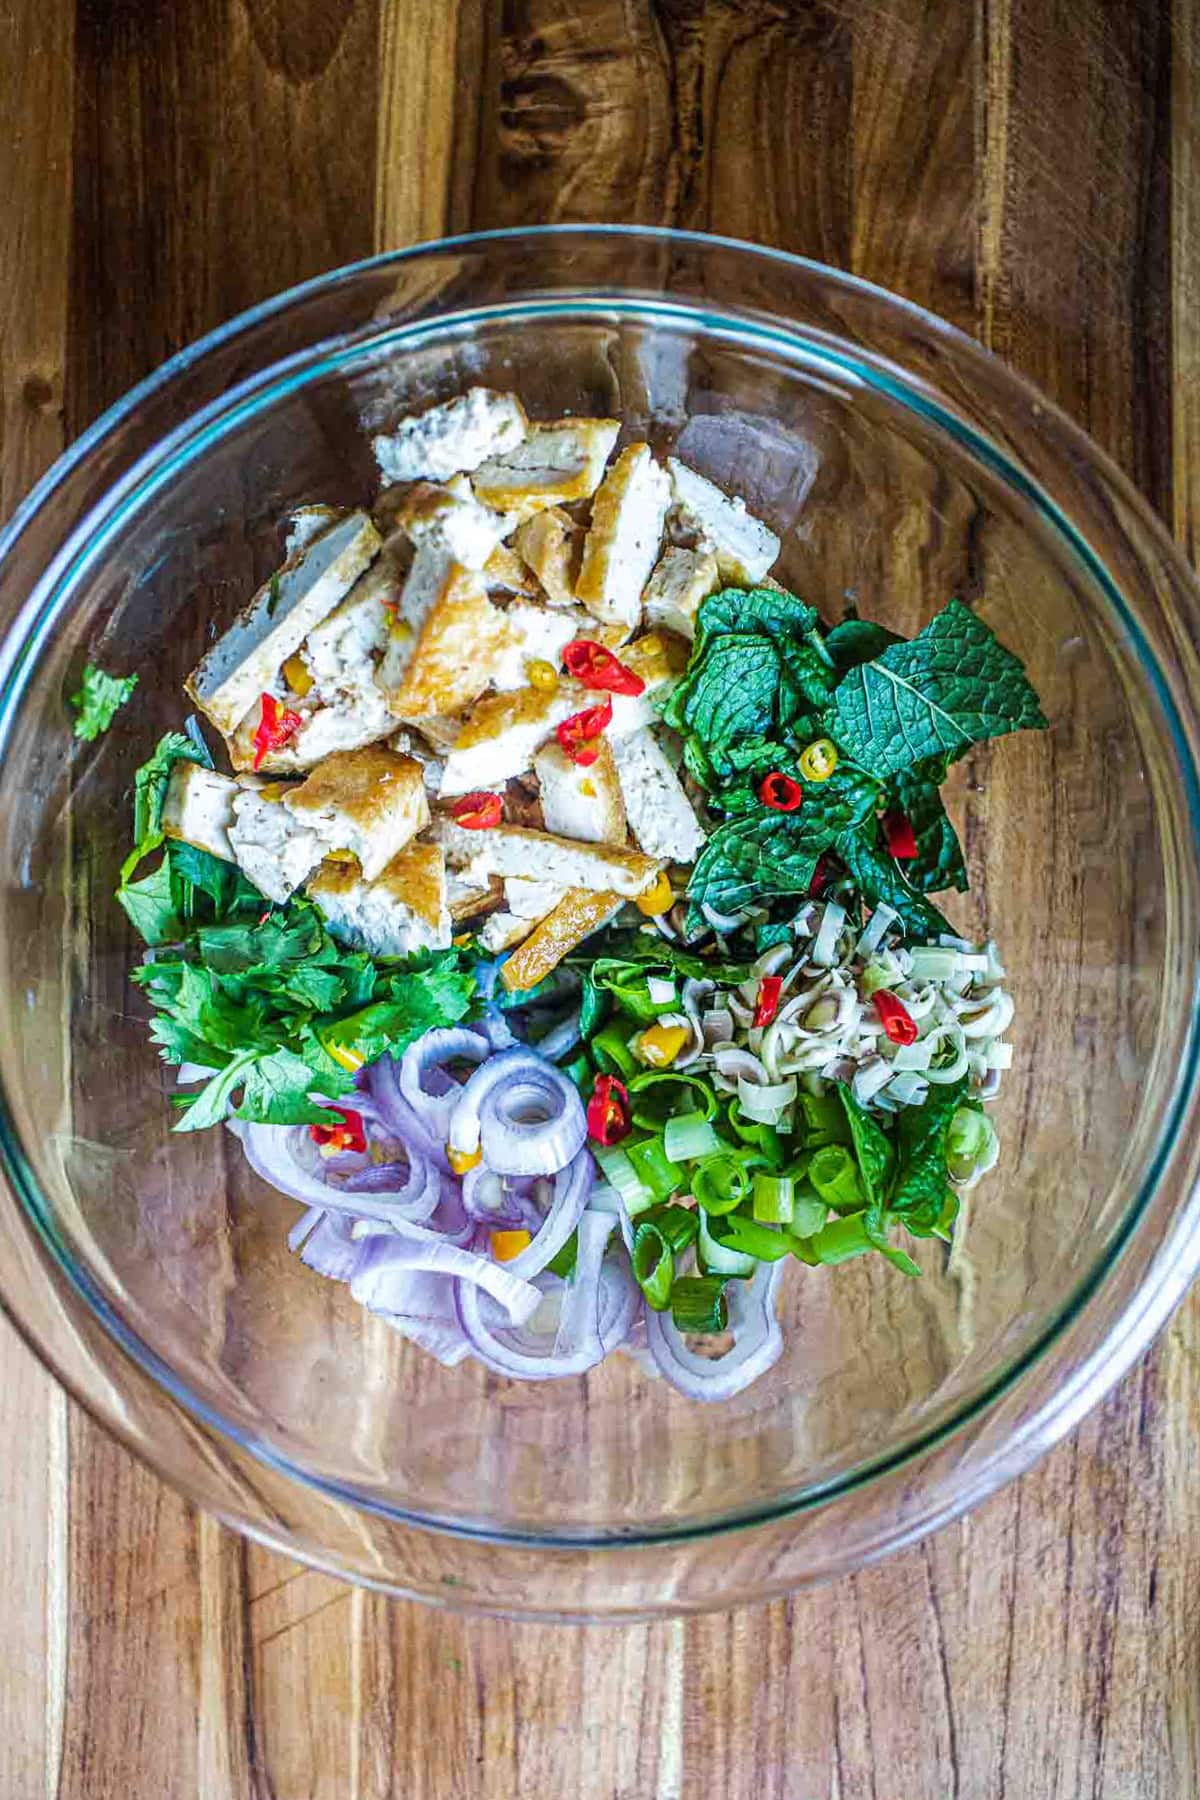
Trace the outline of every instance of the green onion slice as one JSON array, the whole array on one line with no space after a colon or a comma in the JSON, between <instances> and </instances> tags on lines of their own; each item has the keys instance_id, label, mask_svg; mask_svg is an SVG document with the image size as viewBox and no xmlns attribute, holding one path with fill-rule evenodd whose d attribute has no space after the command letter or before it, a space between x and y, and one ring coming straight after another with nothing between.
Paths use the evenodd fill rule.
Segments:
<instances>
[{"instance_id":1,"label":"green onion slice","mask_svg":"<svg viewBox=\"0 0 1200 1800\"><path fill-rule=\"evenodd\" d=\"M728 1310L725 1295L725 1280L714 1276L700 1277L684 1277L676 1281L672 1290L670 1303L673 1320L679 1331L708 1334L722 1333L728 1326Z\"/></svg>"},{"instance_id":2,"label":"green onion slice","mask_svg":"<svg viewBox=\"0 0 1200 1800\"><path fill-rule=\"evenodd\" d=\"M656 1224L644 1220L637 1228L634 1235L632 1263L633 1273L649 1305L656 1311L665 1311L669 1306L674 1276L674 1256L668 1240Z\"/></svg>"}]
</instances>

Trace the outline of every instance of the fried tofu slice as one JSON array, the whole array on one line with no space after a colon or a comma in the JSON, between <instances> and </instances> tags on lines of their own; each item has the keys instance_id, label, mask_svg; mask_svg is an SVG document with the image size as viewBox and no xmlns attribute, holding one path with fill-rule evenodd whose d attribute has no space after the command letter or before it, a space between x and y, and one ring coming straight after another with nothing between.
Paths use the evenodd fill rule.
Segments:
<instances>
[{"instance_id":1,"label":"fried tofu slice","mask_svg":"<svg viewBox=\"0 0 1200 1800\"><path fill-rule=\"evenodd\" d=\"M698 535L701 547L714 553L722 579L736 584L751 585L765 577L780 553L780 540L766 525L749 513L742 498L727 496L720 488L673 457L668 462L675 503L683 522Z\"/></svg>"},{"instance_id":2,"label":"fried tofu slice","mask_svg":"<svg viewBox=\"0 0 1200 1800\"><path fill-rule=\"evenodd\" d=\"M507 781L532 769L534 751L554 733L556 726L589 704L587 691L577 682L564 678L553 690L526 687L510 692L487 695L471 708L458 730L446 760L439 793L443 799L482 789L497 792Z\"/></svg>"},{"instance_id":3,"label":"fried tofu slice","mask_svg":"<svg viewBox=\"0 0 1200 1800\"><path fill-rule=\"evenodd\" d=\"M264 895L277 904L283 904L320 863L330 847L318 833L292 817L282 802L283 783L264 788L241 788L232 801L234 817L227 834L235 860L249 881Z\"/></svg>"},{"instance_id":4,"label":"fried tofu slice","mask_svg":"<svg viewBox=\"0 0 1200 1800\"><path fill-rule=\"evenodd\" d=\"M414 840L398 853L372 882L367 880L354 864L324 862L308 884L307 893L323 914L331 933L341 941L379 956L407 955L416 950L446 948L451 943L452 925L448 902L444 853L435 845Z\"/></svg>"},{"instance_id":5,"label":"fried tofu slice","mask_svg":"<svg viewBox=\"0 0 1200 1800\"><path fill-rule=\"evenodd\" d=\"M684 674L690 654L688 643L665 630L644 635L621 650L621 661L642 679L644 686L640 695L612 695L612 721L607 736L615 738L657 723L660 717L655 702L662 704Z\"/></svg>"},{"instance_id":6,"label":"fried tofu slice","mask_svg":"<svg viewBox=\"0 0 1200 1800\"><path fill-rule=\"evenodd\" d=\"M720 576L716 557L709 551L673 546L665 550L652 572L643 594L643 611L646 622L652 626L660 626L690 641L694 640L698 610L703 600L719 588Z\"/></svg>"},{"instance_id":7,"label":"fried tofu slice","mask_svg":"<svg viewBox=\"0 0 1200 1800\"><path fill-rule=\"evenodd\" d=\"M492 685L497 691L514 691L528 685L530 665L535 662L548 663L556 672L565 646L588 629L585 615L539 605L523 600L516 600L506 608L503 615L509 636L509 643L492 662L489 673Z\"/></svg>"},{"instance_id":8,"label":"fried tofu slice","mask_svg":"<svg viewBox=\"0 0 1200 1800\"><path fill-rule=\"evenodd\" d=\"M539 781L542 816L547 831L579 841L623 846L626 840L626 815L612 746L606 738L601 740L596 761L587 767L574 762L555 740L544 745L534 754L533 767Z\"/></svg>"},{"instance_id":9,"label":"fried tofu slice","mask_svg":"<svg viewBox=\"0 0 1200 1800\"><path fill-rule=\"evenodd\" d=\"M539 585L533 574L520 557L507 543L500 543L493 550L482 569L488 591L534 598L538 595Z\"/></svg>"},{"instance_id":10,"label":"fried tofu slice","mask_svg":"<svg viewBox=\"0 0 1200 1800\"><path fill-rule=\"evenodd\" d=\"M613 740L612 753L628 823L639 846L648 855L661 860L688 864L696 859L707 838L676 773L651 730L644 728Z\"/></svg>"},{"instance_id":11,"label":"fried tofu slice","mask_svg":"<svg viewBox=\"0 0 1200 1800\"><path fill-rule=\"evenodd\" d=\"M526 434L527 422L523 407L514 395L474 386L462 395L401 420L392 432L375 437L373 447L383 479L390 482L444 481L458 473L473 471L487 459L515 450Z\"/></svg>"},{"instance_id":12,"label":"fried tofu slice","mask_svg":"<svg viewBox=\"0 0 1200 1800\"><path fill-rule=\"evenodd\" d=\"M266 772L284 774L305 772L334 752L359 749L388 735L395 723L375 676L388 640L388 622L400 591L399 578L385 553L361 576L348 596L310 632L298 651L288 658L267 689L302 719L299 728L283 743L266 754L259 767ZM254 740L262 709L259 701L229 739L230 756L236 770L253 768Z\"/></svg>"},{"instance_id":13,"label":"fried tofu slice","mask_svg":"<svg viewBox=\"0 0 1200 1800\"><path fill-rule=\"evenodd\" d=\"M655 461L647 443L635 443L623 449L596 493L576 588L577 597L592 614L604 622L634 628L641 616L642 593L657 559L666 517L672 498L670 479Z\"/></svg>"},{"instance_id":14,"label":"fried tofu slice","mask_svg":"<svg viewBox=\"0 0 1200 1800\"><path fill-rule=\"evenodd\" d=\"M447 870L447 897L452 920L458 924L494 910L504 903L504 885L499 877L491 877L482 885L464 879L453 871Z\"/></svg>"},{"instance_id":15,"label":"fried tofu slice","mask_svg":"<svg viewBox=\"0 0 1200 1800\"><path fill-rule=\"evenodd\" d=\"M604 926L616 915L623 903L621 896L613 892L576 889L567 893L559 904L532 932L504 963L500 972L501 983L509 992L524 992L536 987L573 950L587 937Z\"/></svg>"},{"instance_id":16,"label":"fried tofu slice","mask_svg":"<svg viewBox=\"0 0 1200 1800\"><path fill-rule=\"evenodd\" d=\"M187 679L185 687L192 699L226 737L230 737L276 678L282 665L298 650L311 630L341 602L378 553L382 540L368 515L358 511L335 524L298 550L262 588Z\"/></svg>"},{"instance_id":17,"label":"fried tofu slice","mask_svg":"<svg viewBox=\"0 0 1200 1800\"><path fill-rule=\"evenodd\" d=\"M490 458L475 469L472 483L476 496L487 505L501 512L516 512L522 519L546 508L588 498L595 492L620 429L618 421L594 419L567 419L562 421L532 424L522 442L507 452Z\"/></svg>"},{"instance_id":18,"label":"fried tofu slice","mask_svg":"<svg viewBox=\"0 0 1200 1800\"><path fill-rule=\"evenodd\" d=\"M481 575L439 555L431 546L419 549L401 595L398 612L377 678L393 715L404 720L420 720L429 715L453 715L469 705L488 686L492 664L510 647L511 639L502 614L488 598Z\"/></svg>"},{"instance_id":19,"label":"fried tofu slice","mask_svg":"<svg viewBox=\"0 0 1200 1800\"><path fill-rule=\"evenodd\" d=\"M518 527L512 540L516 552L536 577L549 602L556 606L574 605L577 598L575 590L582 559L585 529L557 506L550 506L527 520Z\"/></svg>"},{"instance_id":20,"label":"fried tofu slice","mask_svg":"<svg viewBox=\"0 0 1200 1800\"><path fill-rule=\"evenodd\" d=\"M442 846L451 865L463 871L465 878L477 881L492 875L530 879L597 891L608 890L632 899L652 885L658 874L659 862L639 852L616 846L586 843L533 829L505 825L482 831L465 830L446 815L437 815L430 830L433 840Z\"/></svg>"},{"instance_id":21,"label":"fried tofu slice","mask_svg":"<svg viewBox=\"0 0 1200 1800\"><path fill-rule=\"evenodd\" d=\"M355 856L367 881L374 880L404 847L429 822L430 814L422 767L416 759L376 745L359 751L333 754L283 796L282 803L298 824L314 832L328 851L347 851Z\"/></svg>"},{"instance_id":22,"label":"fried tofu slice","mask_svg":"<svg viewBox=\"0 0 1200 1800\"><path fill-rule=\"evenodd\" d=\"M179 758L172 767L162 807L161 826L166 836L189 844L223 860L236 860L227 832L234 821L233 801L241 790L233 779L186 758Z\"/></svg>"},{"instance_id":23,"label":"fried tofu slice","mask_svg":"<svg viewBox=\"0 0 1200 1800\"><path fill-rule=\"evenodd\" d=\"M485 569L490 557L513 528L515 520L477 502L465 477L458 477L444 485L425 481L415 482L397 494L388 494L388 509L396 528L418 549L424 544L439 552L445 560L452 560L471 570Z\"/></svg>"}]
</instances>

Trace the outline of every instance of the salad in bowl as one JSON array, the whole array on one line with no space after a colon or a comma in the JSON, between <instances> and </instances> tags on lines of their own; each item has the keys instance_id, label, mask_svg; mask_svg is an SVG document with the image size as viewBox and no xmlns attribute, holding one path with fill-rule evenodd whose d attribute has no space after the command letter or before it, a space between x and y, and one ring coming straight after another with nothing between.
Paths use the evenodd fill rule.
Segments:
<instances>
[{"instance_id":1,"label":"salad in bowl","mask_svg":"<svg viewBox=\"0 0 1200 1800\"><path fill-rule=\"evenodd\" d=\"M160 1055L177 1070L177 1131L227 1127L256 1172L302 1207L289 1241L303 1261L448 1366L472 1357L502 1375L533 1381L578 1374L621 1351L696 1400L728 1399L770 1368L783 1347L775 1303L780 1280L835 1281L837 1264L871 1254L918 1278L922 1255L955 1255L965 1226L965 1197L1002 1153L987 1107L1012 1060L1013 1007L998 946L958 936L931 896L968 885L964 854L939 792L950 764L980 741L1046 723L1018 658L956 597L909 641L849 609L831 617L771 579L780 541L738 498L604 418L529 419L517 395L478 388L392 423L374 442L382 489L370 511L307 505L288 522L283 563L189 676L178 722L137 774L132 846L116 897L147 947L134 973ZM91 666L77 698L78 731L94 736L135 688Z\"/></svg>"}]
</instances>

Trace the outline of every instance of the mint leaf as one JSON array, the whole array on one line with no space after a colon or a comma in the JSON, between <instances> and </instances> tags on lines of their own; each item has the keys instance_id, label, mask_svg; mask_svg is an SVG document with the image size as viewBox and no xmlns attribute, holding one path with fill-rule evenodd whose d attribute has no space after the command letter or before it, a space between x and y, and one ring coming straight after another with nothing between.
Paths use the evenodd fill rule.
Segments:
<instances>
[{"instance_id":1,"label":"mint leaf","mask_svg":"<svg viewBox=\"0 0 1200 1800\"><path fill-rule=\"evenodd\" d=\"M933 1207L939 1216L944 1206L947 1183L945 1143L949 1126L967 1091L969 1078L965 1077L951 1085L931 1088L927 1099L921 1107L907 1107L900 1110L897 1131L898 1163L893 1189L888 1202L891 1211L898 1214Z\"/></svg>"},{"instance_id":2,"label":"mint leaf","mask_svg":"<svg viewBox=\"0 0 1200 1800\"><path fill-rule=\"evenodd\" d=\"M130 698L139 678L135 673L122 678L112 676L89 662L84 666L79 690L70 696L69 703L76 714L73 727L76 738L85 741L93 741L108 730L116 713Z\"/></svg>"},{"instance_id":3,"label":"mint leaf","mask_svg":"<svg viewBox=\"0 0 1200 1800\"><path fill-rule=\"evenodd\" d=\"M913 641L890 645L878 658L850 669L836 690L826 719L830 733L855 762L883 779L939 754L955 759L974 743L1018 729L1047 724L1020 662L964 604L953 599Z\"/></svg>"},{"instance_id":4,"label":"mint leaf","mask_svg":"<svg viewBox=\"0 0 1200 1800\"><path fill-rule=\"evenodd\" d=\"M169 868L165 864L141 881L125 883L117 890L116 897L134 928L148 946L155 947L173 941L182 934L183 927L177 915Z\"/></svg>"},{"instance_id":5,"label":"mint leaf","mask_svg":"<svg viewBox=\"0 0 1200 1800\"><path fill-rule=\"evenodd\" d=\"M811 884L819 857L829 838L824 832L810 837L792 822L792 815L763 811L729 821L711 835L694 867L687 891L695 909L706 905L716 913L729 914L770 895L805 894Z\"/></svg>"},{"instance_id":6,"label":"mint leaf","mask_svg":"<svg viewBox=\"0 0 1200 1800\"><path fill-rule=\"evenodd\" d=\"M802 806L792 814L765 809L754 794L754 810L728 821L710 836L693 870L687 893L696 908L705 905L720 913L736 912L759 896L807 893L820 855L872 817L879 792L878 783L858 770L842 766L824 783L807 786Z\"/></svg>"},{"instance_id":7,"label":"mint leaf","mask_svg":"<svg viewBox=\"0 0 1200 1800\"><path fill-rule=\"evenodd\" d=\"M904 863L904 874L911 886L923 892L935 892L951 888L966 892L968 882L962 851L955 829L944 809L936 781L924 778L920 770L898 774L891 785L891 794L895 805L912 823L917 845L917 857Z\"/></svg>"},{"instance_id":8,"label":"mint leaf","mask_svg":"<svg viewBox=\"0 0 1200 1800\"><path fill-rule=\"evenodd\" d=\"M869 1203L872 1207L881 1206L895 1161L895 1153L891 1143L878 1123L856 1100L850 1087L838 1081L834 1086L845 1113L850 1132L853 1150L856 1157Z\"/></svg>"},{"instance_id":9,"label":"mint leaf","mask_svg":"<svg viewBox=\"0 0 1200 1800\"><path fill-rule=\"evenodd\" d=\"M750 634L764 636L779 642L802 641L818 625L818 615L815 609L783 590L762 588L750 589L727 588L707 597L698 609L695 651L695 657L701 658L711 639L724 634Z\"/></svg>"},{"instance_id":10,"label":"mint leaf","mask_svg":"<svg viewBox=\"0 0 1200 1800\"><path fill-rule=\"evenodd\" d=\"M952 930L949 922L925 897L906 880L901 864L873 844L860 832L848 832L838 839L836 848L862 898L872 908L882 901L893 907L903 922L907 934L922 942Z\"/></svg>"},{"instance_id":11,"label":"mint leaf","mask_svg":"<svg viewBox=\"0 0 1200 1800\"><path fill-rule=\"evenodd\" d=\"M861 663L870 661L880 656L890 645L904 642L902 638L878 624L853 617L848 617L827 633L824 640L826 650L839 670L845 671Z\"/></svg>"},{"instance_id":12,"label":"mint leaf","mask_svg":"<svg viewBox=\"0 0 1200 1800\"><path fill-rule=\"evenodd\" d=\"M725 637L715 640L707 650L695 673L686 677L669 702L664 718L698 734L719 774L729 772L720 760L722 752L734 738L761 737L787 722L780 716L781 668L777 647L766 637ZM789 707L787 717L795 710Z\"/></svg>"}]
</instances>

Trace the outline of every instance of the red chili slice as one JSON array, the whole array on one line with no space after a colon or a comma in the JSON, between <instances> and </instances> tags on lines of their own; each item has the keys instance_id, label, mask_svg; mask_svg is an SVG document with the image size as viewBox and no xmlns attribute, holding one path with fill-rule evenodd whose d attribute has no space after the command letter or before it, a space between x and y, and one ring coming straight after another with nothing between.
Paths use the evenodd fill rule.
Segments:
<instances>
[{"instance_id":1,"label":"red chili slice","mask_svg":"<svg viewBox=\"0 0 1200 1800\"><path fill-rule=\"evenodd\" d=\"M632 1129L627 1089L621 1081L612 1075L602 1074L596 1076L592 1095L588 1102L586 1112L588 1133L592 1139L602 1145L612 1145L627 1137Z\"/></svg>"},{"instance_id":2,"label":"red chili slice","mask_svg":"<svg viewBox=\"0 0 1200 1800\"><path fill-rule=\"evenodd\" d=\"M883 815L881 824L888 850L895 860L910 860L916 858L918 851L914 828L910 819L900 810L892 810Z\"/></svg>"},{"instance_id":3,"label":"red chili slice","mask_svg":"<svg viewBox=\"0 0 1200 1800\"><path fill-rule=\"evenodd\" d=\"M458 824L467 830L479 830L492 829L500 823L502 816L502 798L498 793L487 791L477 791L461 797L453 802L450 809L453 817Z\"/></svg>"},{"instance_id":4,"label":"red chili slice","mask_svg":"<svg viewBox=\"0 0 1200 1800\"><path fill-rule=\"evenodd\" d=\"M917 1025L900 1000L886 989L880 989L873 995L873 1003L886 1035L890 1041L898 1045L911 1045L918 1035Z\"/></svg>"},{"instance_id":5,"label":"red chili slice","mask_svg":"<svg viewBox=\"0 0 1200 1800\"><path fill-rule=\"evenodd\" d=\"M253 739L253 769L257 771L267 755L282 747L300 727L302 722L301 716L292 710L281 707L279 702L270 694L264 692L261 697L261 717Z\"/></svg>"},{"instance_id":6,"label":"red chili slice","mask_svg":"<svg viewBox=\"0 0 1200 1800\"><path fill-rule=\"evenodd\" d=\"M312 1124L309 1129L313 1141L320 1145L327 1145L339 1151L365 1152L367 1146L363 1117L357 1110L340 1106L332 1116L341 1122L332 1125Z\"/></svg>"},{"instance_id":7,"label":"red chili slice","mask_svg":"<svg viewBox=\"0 0 1200 1800\"><path fill-rule=\"evenodd\" d=\"M782 977L775 975L763 975L759 983L756 1008L753 1017L753 1027L766 1027L774 1020L778 1011L783 983Z\"/></svg>"},{"instance_id":8,"label":"red chili slice","mask_svg":"<svg viewBox=\"0 0 1200 1800\"><path fill-rule=\"evenodd\" d=\"M612 651L594 640L578 639L568 644L563 651L562 660L569 673L587 687L623 695L636 696L644 692L645 681L620 661Z\"/></svg>"},{"instance_id":9,"label":"red chili slice","mask_svg":"<svg viewBox=\"0 0 1200 1800\"><path fill-rule=\"evenodd\" d=\"M612 721L612 699L606 699L603 703L584 709L558 724L556 731L557 740L566 755L576 764L587 767L595 762L599 754L601 736Z\"/></svg>"},{"instance_id":10,"label":"red chili slice","mask_svg":"<svg viewBox=\"0 0 1200 1800\"><path fill-rule=\"evenodd\" d=\"M832 866L829 858L822 854L818 859L807 892L806 898L813 899L819 896L827 885L831 877L832 871Z\"/></svg>"},{"instance_id":11,"label":"red chili slice","mask_svg":"<svg viewBox=\"0 0 1200 1800\"><path fill-rule=\"evenodd\" d=\"M803 800L803 789L800 783L780 771L775 770L768 773L761 783L758 791L761 802L772 810L788 813L798 810Z\"/></svg>"}]
</instances>

